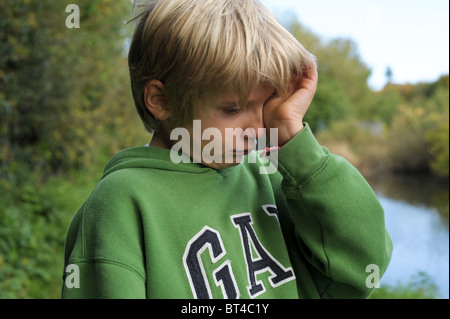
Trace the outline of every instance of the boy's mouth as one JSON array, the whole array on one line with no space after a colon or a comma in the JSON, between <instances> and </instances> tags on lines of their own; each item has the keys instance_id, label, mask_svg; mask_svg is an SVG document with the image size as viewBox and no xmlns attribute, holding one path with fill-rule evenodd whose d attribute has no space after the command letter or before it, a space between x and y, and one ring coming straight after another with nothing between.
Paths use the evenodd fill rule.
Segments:
<instances>
[{"instance_id":1,"label":"boy's mouth","mask_svg":"<svg viewBox=\"0 0 450 319\"><path fill-rule=\"evenodd\" d=\"M238 156L243 156L247 155L253 151L253 149L248 149L250 150L234 150L233 153Z\"/></svg>"}]
</instances>

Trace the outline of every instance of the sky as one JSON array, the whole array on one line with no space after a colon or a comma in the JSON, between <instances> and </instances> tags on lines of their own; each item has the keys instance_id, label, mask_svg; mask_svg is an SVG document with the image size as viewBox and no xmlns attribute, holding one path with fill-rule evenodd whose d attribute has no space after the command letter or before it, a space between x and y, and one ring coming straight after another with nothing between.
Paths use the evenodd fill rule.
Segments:
<instances>
[{"instance_id":1,"label":"sky","mask_svg":"<svg viewBox=\"0 0 450 319\"><path fill-rule=\"evenodd\" d=\"M369 86L375 90L382 89L386 82L386 68L391 67L393 74L393 82L401 84L408 83L429 82L437 80L440 76L449 73L449 0L261 0L281 21L284 17L294 14L302 24L325 41L337 37L351 38L357 43L361 59L373 71L369 81Z\"/></svg>"}]
</instances>

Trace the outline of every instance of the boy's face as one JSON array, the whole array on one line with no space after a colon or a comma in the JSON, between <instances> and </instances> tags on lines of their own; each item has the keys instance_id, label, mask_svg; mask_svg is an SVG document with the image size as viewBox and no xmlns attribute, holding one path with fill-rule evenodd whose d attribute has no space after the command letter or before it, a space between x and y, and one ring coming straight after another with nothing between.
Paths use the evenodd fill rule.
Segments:
<instances>
[{"instance_id":1,"label":"boy's face","mask_svg":"<svg viewBox=\"0 0 450 319\"><path fill-rule=\"evenodd\" d=\"M242 161L243 157L256 148L256 139L262 137L264 125L263 116L263 110L265 103L274 95L274 89L261 85L251 91L246 105L239 105L239 96L229 91L223 92L215 102L211 102L194 116L195 120L200 120L200 122L191 123L185 127L189 132L191 140L191 156L194 160L214 169L222 169L237 165Z\"/></svg>"}]
</instances>

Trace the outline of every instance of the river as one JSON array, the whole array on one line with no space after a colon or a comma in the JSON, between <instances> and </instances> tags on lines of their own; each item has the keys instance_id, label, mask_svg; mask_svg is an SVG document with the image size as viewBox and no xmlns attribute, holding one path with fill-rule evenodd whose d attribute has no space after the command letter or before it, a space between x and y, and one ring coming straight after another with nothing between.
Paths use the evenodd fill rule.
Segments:
<instances>
[{"instance_id":1,"label":"river","mask_svg":"<svg viewBox=\"0 0 450 319\"><path fill-rule=\"evenodd\" d=\"M421 279L428 278L438 287L439 298L449 298L449 222L448 217L449 189L448 180L444 181L428 177L412 176L392 176L369 181L377 195L385 211L386 225L394 244L394 249L390 265L381 281L381 286L386 285L395 286L399 284L405 285L416 280L421 272Z\"/></svg>"}]
</instances>

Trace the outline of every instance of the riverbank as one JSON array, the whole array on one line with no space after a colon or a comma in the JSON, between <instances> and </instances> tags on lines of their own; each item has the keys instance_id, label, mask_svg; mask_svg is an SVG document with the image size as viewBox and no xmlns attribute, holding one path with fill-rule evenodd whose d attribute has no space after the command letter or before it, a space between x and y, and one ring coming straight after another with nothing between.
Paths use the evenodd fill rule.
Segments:
<instances>
[{"instance_id":1,"label":"riverbank","mask_svg":"<svg viewBox=\"0 0 450 319\"><path fill-rule=\"evenodd\" d=\"M325 132L318 132L317 137L319 143L327 148L334 154L339 155L347 159L351 164L355 166L368 181L370 185L380 193L394 199L398 199L405 200L413 205L420 204L435 208L448 220L449 216L449 176L439 176L426 168L414 170L401 169L402 164L393 156L392 145L387 144L385 138L378 137L366 132L362 136L353 138L354 144L340 139L330 131Z\"/></svg>"}]
</instances>

